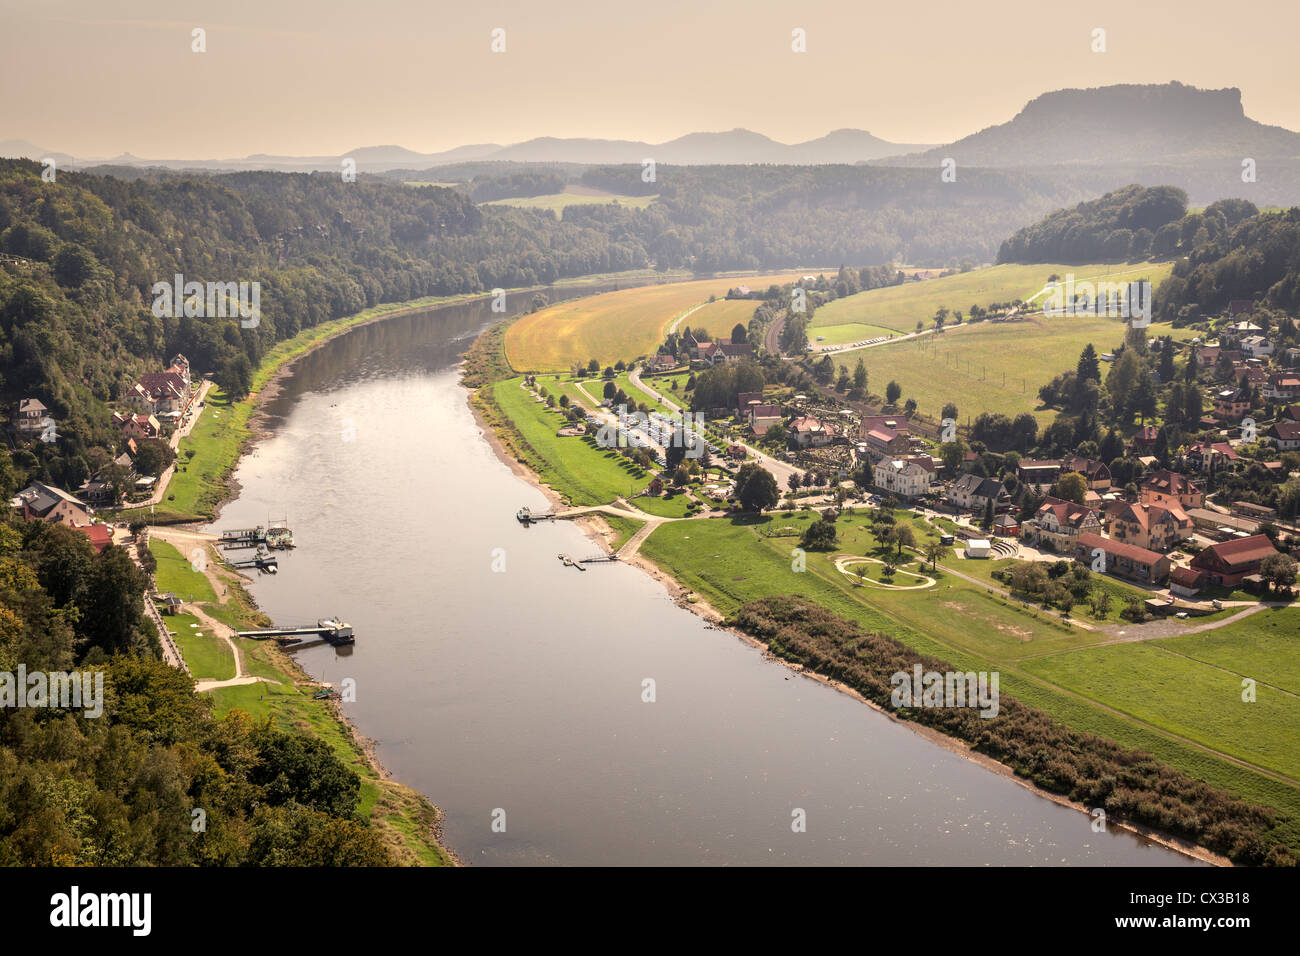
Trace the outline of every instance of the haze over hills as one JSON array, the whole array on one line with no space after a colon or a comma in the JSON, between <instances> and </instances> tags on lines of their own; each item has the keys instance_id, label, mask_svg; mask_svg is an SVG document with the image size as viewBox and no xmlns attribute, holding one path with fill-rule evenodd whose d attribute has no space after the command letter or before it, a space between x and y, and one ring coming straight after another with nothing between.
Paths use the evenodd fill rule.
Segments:
<instances>
[{"instance_id":1,"label":"haze over hills","mask_svg":"<svg viewBox=\"0 0 1300 956\"><path fill-rule=\"evenodd\" d=\"M615 139L541 137L512 145L486 144L467 145L436 153L421 153L395 145L361 147L343 155L354 159L360 172L385 172L396 169L421 169L461 162L482 161L600 165L641 164L644 159L653 158L657 163L677 165L766 164L797 165L851 164L924 150L927 145L891 143L862 130L842 129L803 143L785 144L750 130L735 129L725 132L695 132L661 144ZM223 170L266 169L287 171L338 170L342 156L310 156L302 157L256 154L234 159L183 160L140 158L128 153L106 158L73 157L50 152L25 140L0 141L0 156L38 159L53 155L78 165L159 166L175 169L204 169Z\"/></svg>"},{"instance_id":2,"label":"haze over hills","mask_svg":"<svg viewBox=\"0 0 1300 956\"><path fill-rule=\"evenodd\" d=\"M1262 124L1245 116L1239 89L1204 90L1174 82L1162 85L1120 85L1088 89L1068 89L1045 93L1030 101L1012 120L980 131L950 144L883 164L888 165L935 165L950 156L961 166L993 166L1195 164L1210 158L1300 158L1300 135L1284 128Z\"/></svg>"}]
</instances>

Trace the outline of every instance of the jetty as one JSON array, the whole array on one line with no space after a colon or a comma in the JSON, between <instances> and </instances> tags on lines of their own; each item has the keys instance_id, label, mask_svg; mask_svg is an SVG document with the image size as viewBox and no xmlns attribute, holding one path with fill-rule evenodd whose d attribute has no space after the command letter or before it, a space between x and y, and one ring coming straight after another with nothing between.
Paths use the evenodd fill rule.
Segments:
<instances>
[{"instance_id":1,"label":"jetty","mask_svg":"<svg viewBox=\"0 0 1300 956\"><path fill-rule=\"evenodd\" d=\"M574 567L581 571L587 570L586 565L590 564L616 562L620 560L617 553L602 555L581 559L574 559L569 554L561 553L556 556L566 567Z\"/></svg>"},{"instance_id":2,"label":"jetty","mask_svg":"<svg viewBox=\"0 0 1300 956\"><path fill-rule=\"evenodd\" d=\"M237 636L255 639L273 639L282 645L288 645L300 643L311 637L317 637L335 646L354 644L355 638L352 626L338 617L321 619L314 625L290 627L279 627L241 631L236 632Z\"/></svg>"},{"instance_id":3,"label":"jetty","mask_svg":"<svg viewBox=\"0 0 1300 956\"><path fill-rule=\"evenodd\" d=\"M225 530L220 533L218 544L224 549L236 549L254 547L263 547L271 549L284 550L295 548L292 530L287 527L287 521L273 522L268 526L259 525L254 528Z\"/></svg>"},{"instance_id":4,"label":"jetty","mask_svg":"<svg viewBox=\"0 0 1300 956\"><path fill-rule=\"evenodd\" d=\"M526 525L554 519L558 516L554 512L538 513L533 513L529 507L525 506L519 509L516 515L517 520L522 524Z\"/></svg>"}]
</instances>

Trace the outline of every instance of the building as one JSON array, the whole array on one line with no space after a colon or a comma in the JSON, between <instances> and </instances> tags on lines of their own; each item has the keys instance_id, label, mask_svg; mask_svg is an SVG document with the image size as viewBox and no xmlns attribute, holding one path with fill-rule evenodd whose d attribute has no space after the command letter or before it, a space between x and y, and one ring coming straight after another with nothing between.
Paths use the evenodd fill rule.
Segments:
<instances>
[{"instance_id":1,"label":"building","mask_svg":"<svg viewBox=\"0 0 1300 956\"><path fill-rule=\"evenodd\" d=\"M1286 421L1277 421L1265 433L1265 437L1282 452L1300 449L1300 422Z\"/></svg>"},{"instance_id":2,"label":"building","mask_svg":"<svg viewBox=\"0 0 1300 956\"><path fill-rule=\"evenodd\" d=\"M1252 358L1266 358L1274 354L1274 346L1265 336L1257 334L1244 336L1240 341L1240 349L1248 356Z\"/></svg>"},{"instance_id":3,"label":"building","mask_svg":"<svg viewBox=\"0 0 1300 956\"><path fill-rule=\"evenodd\" d=\"M998 534L1005 537L1018 537L1020 534L1021 526L1017 518L1009 512L996 517L993 524L994 531Z\"/></svg>"},{"instance_id":4,"label":"building","mask_svg":"<svg viewBox=\"0 0 1300 956\"><path fill-rule=\"evenodd\" d=\"M772 425L779 423L783 418L781 405L750 405L748 420L751 429L756 436L762 437Z\"/></svg>"},{"instance_id":5,"label":"building","mask_svg":"<svg viewBox=\"0 0 1300 956\"><path fill-rule=\"evenodd\" d=\"M1205 573L1199 569L1181 566L1177 566L1170 569L1169 580L1169 589L1171 594L1187 598L1194 598L1205 584Z\"/></svg>"},{"instance_id":6,"label":"building","mask_svg":"<svg viewBox=\"0 0 1300 956\"><path fill-rule=\"evenodd\" d=\"M1107 465L1100 461L1078 457L1074 457L1061 461L1061 473L1077 472L1086 479L1088 489L1099 492L1109 490L1111 486L1111 474Z\"/></svg>"},{"instance_id":7,"label":"building","mask_svg":"<svg viewBox=\"0 0 1300 956\"><path fill-rule=\"evenodd\" d=\"M46 421L48 417L48 409L36 398L27 398L19 401L13 420L13 424L19 436L29 436L39 434L44 430Z\"/></svg>"},{"instance_id":8,"label":"building","mask_svg":"<svg viewBox=\"0 0 1300 956\"><path fill-rule=\"evenodd\" d=\"M84 503L63 490L34 481L16 495L10 504L25 520L40 520L52 523L60 523L75 527L91 523L90 511Z\"/></svg>"},{"instance_id":9,"label":"building","mask_svg":"<svg viewBox=\"0 0 1300 956\"><path fill-rule=\"evenodd\" d=\"M1039 491L1050 488L1060 476L1062 463L1058 460L1042 460L1022 459L1018 466L1017 475L1022 484L1028 485Z\"/></svg>"},{"instance_id":10,"label":"building","mask_svg":"<svg viewBox=\"0 0 1300 956\"><path fill-rule=\"evenodd\" d=\"M1203 571L1209 584L1231 587L1239 585L1246 576L1258 573L1263 559L1271 554L1276 553L1276 549L1266 535L1256 534L1242 538L1236 538L1210 546L1193 557L1190 563L1191 567Z\"/></svg>"},{"instance_id":11,"label":"building","mask_svg":"<svg viewBox=\"0 0 1300 956\"><path fill-rule=\"evenodd\" d=\"M1233 466L1240 461L1240 457L1234 448L1227 442L1215 442L1197 441L1189 446L1184 456L1188 464L1202 471L1220 468L1226 466Z\"/></svg>"},{"instance_id":12,"label":"building","mask_svg":"<svg viewBox=\"0 0 1300 956\"><path fill-rule=\"evenodd\" d=\"M1268 377L1267 383L1262 386L1260 393L1262 398L1274 401L1292 401L1300 397L1300 372L1288 370L1272 372Z\"/></svg>"},{"instance_id":13,"label":"building","mask_svg":"<svg viewBox=\"0 0 1300 956\"><path fill-rule=\"evenodd\" d=\"M966 558L985 559L990 556L991 546L991 542L986 539L971 539L965 542L964 554Z\"/></svg>"},{"instance_id":14,"label":"building","mask_svg":"<svg viewBox=\"0 0 1300 956\"><path fill-rule=\"evenodd\" d=\"M935 466L933 459L926 456L909 456L904 458L887 459L877 463L873 470L873 480L876 487L900 497L911 499L928 495L934 480Z\"/></svg>"},{"instance_id":15,"label":"building","mask_svg":"<svg viewBox=\"0 0 1300 956\"><path fill-rule=\"evenodd\" d=\"M1024 523L1023 534L1037 546L1045 546L1052 550L1069 552L1080 534L1100 535L1102 528L1100 518L1096 510L1051 496L1047 496L1032 519Z\"/></svg>"},{"instance_id":16,"label":"building","mask_svg":"<svg viewBox=\"0 0 1300 956\"><path fill-rule=\"evenodd\" d=\"M1113 539L1153 551L1165 552L1175 547L1193 534L1195 527L1193 521L1178 504L1160 505L1130 504L1126 502L1115 502L1105 513L1104 524L1106 532Z\"/></svg>"},{"instance_id":17,"label":"building","mask_svg":"<svg viewBox=\"0 0 1300 956\"><path fill-rule=\"evenodd\" d=\"M811 416L804 416L793 421L789 427L791 443L799 448L822 447L831 441L832 436L829 430L817 419Z\"/></svg>"},{"instance_id":18,"label":"building","mask_svg":"<svg viewBox=\"0 0 1300 956\"><path fill-rule=\"evenodd\" d=\"M103 551L105 547L112 543L112 529L106 524L90 524L76 527L77 531L87 536L93 548L97 554Z\"/></svg>"},{"instance_id":19,"label":"building","mask_svg":"<svg viewBox=\"0 0 1300 956\"><path fill-rule=\"evenodd\" d=\"M953 507L983 514L991 500L995 505L1006 496L1005 488L999 480L973 474L964 474L953 481L947 489L946 498Z\"/></svg>"},{"instance_id":20,"label":"building","mask_svg":"<svg viewBox=\"0 0 1300 956\"><path fill-rule=\"evenodd\" d=\"M1214 397L1214 417L1220 421L1236 423L1250 411L1250 404L1249 397L1245 390L1237 388L1226 388L1217 392Z\"/></svg>"},{"instance_id":21,"label":"building","mask_svg":"<svg viewBox=\"0 0 1300 956\"><path fill-rule=\"evenodd\" d=\"M737 415L745 419L748 415L749 407L753 404L763 404L763 396L761 391L759 392L739 392L737 398Z\"/></svg>"},{"instance_id":22,"label":"building","mask_svg":"<svg viewBox=\"0 0 1300 956\"><path fill-rule=\"evenodd\" d=\"M910 439L907 433L884 427L870 429L866 435L866 445L869 458L874 462L901 456L907 453L910 449Z\"/></svg>"},{"instance_id":23,"label":"building","mask_svg":"<svg viewBox=\"0 0 1300 956\"><path fill-rule=\"evenodd\" d=\"M1172 563L1168 557L1138 546L1102 537L1092 533L1084 533L1077 536L1073 549L1076 560L1091 566L1100 553L1105 556L1104 572L1148 584L1159 585L1168 578Z\"/></svg>"},{"instance_id":24,"label":"building","mask_svg":"<svg viewBox=\"0 0 1300 956\"><path fill-rule=\"evenodd\" d=\"M747 343L716 342L718 343L702 343L697 351L698 357L712 366L718 364L752 357L754 352L752 344Z\"/></svg>"},{"instance_id":25,"label":"building","mask_svg":"<svg viewBox=\"0 0 1300 956\"><path fill-rule=\"evenodd\" d=\"M1186 476L1166 469L1161 469L1146 477L1140 484L1140 494L1142 503L1146 505L1167 505L1176 504L1185 511L1190 509L1203 507L1205 495L1203 489Z\"/></svg>"},{"instance_id":26,"label":"building","mask_svg":"<svg viewBox=\"0 0 1300 956\"><path fill-rule=\"evenodd\" d=\"M1159 430L1155 425L1145 424L1131 438L1131 446L1134 451L1139 454L1153 449L1158 439Z\"/></svg>"},{"instance_id":27,"label":"building","mask_svg":"<svg viewBox=\"0 0 1300 956\"><path fill-rule=\"evenodd\" d=\"M157 438L161 433L161 425L157 418L151 414L136 413L128 416L115 412L113 416L113 421L129 439L142 439Z\"/></svg>"}]
</instances>

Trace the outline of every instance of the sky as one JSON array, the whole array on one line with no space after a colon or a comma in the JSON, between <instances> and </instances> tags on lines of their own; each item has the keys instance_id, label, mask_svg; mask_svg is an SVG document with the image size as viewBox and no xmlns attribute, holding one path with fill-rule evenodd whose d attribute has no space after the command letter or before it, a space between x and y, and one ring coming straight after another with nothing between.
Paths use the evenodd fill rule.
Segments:
<instances>
[{"instance_id":1,"label":"sky","mask_svg":"<svg viewBox=\"0 0 1300 956\"><path fill-rule=\"evenodd\" d=\"M1290 0L1225 3L1220 0L982 0L942 0L889 4L817 0L552 0L548 2L357 0L62 0L56 5L0 0L0 140L26 140L44 149L94 159L127 153L157 159L221 159L257 154L338 156L363 146L398 145L427 153L472 143L514 143L537 136L616 138L660 142L691 132L746 127L786 143L811 139L838 128L862 128L895 143L945 143L1012 117L1032 98L1051 89L1178 81L1202 88L1240 87L1248 117L1300 131L1300 61L1292 47L1300 29L1300 3ZM195 28L205 30L206 51L192 51ZM504 30L505 52L491 51L495 29ZM806 52L792 50L795 29L805 31ZM1105 52L1093 52L1095 29L1105 30Z\"/></svg>"}]
</instances>

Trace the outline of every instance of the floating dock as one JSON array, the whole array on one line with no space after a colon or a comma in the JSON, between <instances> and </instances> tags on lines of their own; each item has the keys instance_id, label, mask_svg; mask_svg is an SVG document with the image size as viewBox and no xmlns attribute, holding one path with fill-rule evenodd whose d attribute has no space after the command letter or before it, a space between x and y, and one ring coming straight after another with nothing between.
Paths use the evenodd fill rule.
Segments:
<instances>
[{"instance_id":1,"label":"floating dock","mask_svg":"<svg viewBox=\"0 0 1300 956\"><path fill-rule=\"evenodd\" d=\"M259 525L254 528L225 530L220 533L218 544L225 549L235 549L253 547L263 547L280 550L294 549L293 534L286 521L272 523L268 526Z\"/></svg>"},{"instance_id":2,"label":"floating dock","mask_svg":"<svg viewBox=\"0 0 1300 956\"><path fill-rule=\"evenodd\" d=\"M353 644L355 640L352 625L337 618L327 618L319 621L315 626L283 627L243 631L237 632L237 636L255 639L273 639L284 645L297 644L311 637L318 637L335 646Z\"/></svg>"},{"instance_id":3,"label":"floating dock","mask_svg":"<svg viewBox=\"0 0 1300 956\"><path fill-rule=\"evenodd\" d=\"M524 525L555 519L556 515L550 512L544 513L534 513L526 506L520 508L516 515L517 520Z\"/></svg>"}]
</instances>

